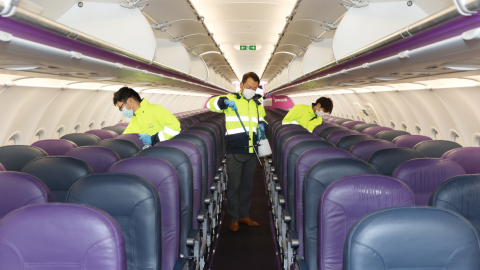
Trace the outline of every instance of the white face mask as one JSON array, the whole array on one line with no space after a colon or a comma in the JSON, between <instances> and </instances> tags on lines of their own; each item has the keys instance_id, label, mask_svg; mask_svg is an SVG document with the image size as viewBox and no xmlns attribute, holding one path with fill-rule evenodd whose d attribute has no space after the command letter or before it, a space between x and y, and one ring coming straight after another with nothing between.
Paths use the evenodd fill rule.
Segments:
<instances>
[{"instance_id":1,"label":"white face mask","mask_svg":"<svg viewBox=\"0 0 480 270\"><path fill-rule=\"evenodd\" d=\"M322 117L326 114L325 113L324 111L320 109L321 110L316 110L315 112L316 116L321 117Z\"/></svg>"},{"instance_id":2,"label":"white face mask","mask_svg":"<svg viewBox=\"0 0 480 270\"><path fill-rule=\"evenodd\" d=\"M242 93L242 95L243 95L245 99L249 100L255 96L256 92L254 90L248 89L244 89Z\"/></svg>"}]
</instances>

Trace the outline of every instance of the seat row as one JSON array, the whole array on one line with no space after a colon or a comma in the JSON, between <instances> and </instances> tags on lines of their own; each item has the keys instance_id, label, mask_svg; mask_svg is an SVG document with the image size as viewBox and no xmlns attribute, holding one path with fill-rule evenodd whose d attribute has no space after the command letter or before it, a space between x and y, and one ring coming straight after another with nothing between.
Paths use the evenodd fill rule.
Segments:
<instances>
[{"instance_id":1,"label":"seat row","mask_svg":"<svg viewBox=\"0 0 480 270\"><path fill-rule=\"evenodd\" d=\"M0 226L0 236L4 228L14 228L14 238L21 234L28 226L17 226L19 222L45 223L45 234L69 235L65 240L89 234L96 235L97 231L88 231L95 227L78 228L78 232L57 232L68 227L69 222L75 222L82 218L77 212L90 213L98 219L107 220L109 230L117 238L115 247L109 244L107 248L120 250L124 246L128 269L203 269L208 258L220 214L226 184L225 167L222 163L225 147L215 142L222 141L225 127L224 121L209 114L197 116L204 120L187 128L170 140L159 143L153 147L142 150L137 134L126 134L102 140L99 136L90 133L66 135L59 140L36 141L35 146L10 146L0 147L0 160L6 171L0 174L0 218L4 217ZM77 249L60 239L56 242L39 241L49 245L55 242L55 250L64 250L64 254L72 254L99 239L94 237ZM46 251L37 255L34 264L45 265L46 269L52 269L45 260L61 264L53 255L45 255ZM90 262L97 260L99 264L117 262L121 252L115 255L117 259L101 260L102 250L91 258L84 258ZM54 216L66 217L60 220L53 220L39 213L57 211ZM53 202L43 206L21 207L27 204ZM96 208L65 205L63 202L88 205ZM36 248L26 245L25 252L37 252ZM26 215L24 221L19 221L13 216ZM119 239L115 227L122 232L124 239ZM73 259L75 255L66 255L66 260ZM32 237L32 243L37 243L38 238ZM23 257L8 261L23 260ZM12 246L24 244L16 242ZM35 222L29 218L38 218ZM89 223L86 217L84 224ZM72 215L76 217L69 221ZM108 269L100 267L95 269Z\"/></svg>"},{"instance_id":2,"label":"seat row","mask_svg":"<svg viewBox=\"0 0 480 270\"><path fill-rule=\"evenodd\" d=\"M469 226L479 228L475 215L480 215L480 210L472 210L473 203L480 203L475 196L480 190L476 185L480 175L465 175L480 173L480 167L476 158L480 156L480 148L463 148L459 145L448 141L437 141L357 121L331 121L329 117L325 117L324 122L311 133L298 125L282 125L281 121L287 112L278 109L273 111L267 111L266 119L269 123L268 137L272 146L272 158L266 161L269 188L279 244L283 254L284 269L342 269L344 263L348 264L346 246L348 242L347 236L354 223L372 212L390 207L423 206L435 206L453 210L470 221ZM427 259L433 265L441 265L443 257L436 253ZM462 192L451 187L442 189L447 183L462 184ZM400 211L407 213L418 211L408 208ZM448 245L439 244L439 249L448 250ZM412 237L412 243L418 243L417 239ZM468 198L469 202L465 203L462 199ZM456 202L449 205L451 199Z\"/></svg>"}]
</instances>

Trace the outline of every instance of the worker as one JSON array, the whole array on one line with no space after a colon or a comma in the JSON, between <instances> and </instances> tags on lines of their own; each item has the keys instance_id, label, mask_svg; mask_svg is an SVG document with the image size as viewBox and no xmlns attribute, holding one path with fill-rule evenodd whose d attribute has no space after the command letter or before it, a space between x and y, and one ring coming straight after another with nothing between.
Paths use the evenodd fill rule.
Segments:
<instances>
[{"instance_id":1,"label":"worker","mask_svg":"<svg viewBox=\"0 0 480 270\"><path fill-rule=\"evenodd\" d=\"M265 111L261 103L261 95L255 94L260 81L259 77L254 72L250 72L243 75L239 93L234 93L223 96L212 97L208 102L207 106L211 111L219 113L224 113L226 118L226 138L227 154L226 158L228 179L227 198L227 211L231 217L230 231L239 231L239 222L255 227L260 225L251 219L249 214L251 195L253 188L253 180L257 163L254 146L257 150L257 126L263 133L265 130ZM241 122L243 123L248 134L246 134ZM241 120L238 119L237 112Z\"/></svg>"},{"instance_id":2,"label":"worker","mask_svg":"<svg viewBox=\"0 0 480 270\"><path fill-rule=\"evenodd\" d=\"M320 97L316 102L311 105L295 105L287 114L282 121L282 125L291 124L295 124L300 125L309 131L312 132L316 126L320 125L323 121L322 117L326 114L330 114L333 109L333 103L331 99L326 97Z\"/></svg>"},{"instance_id":3,"label":"worker","mask_svg":"<svg viewBox=\"0 0 480 270\"><path fill-rule=\"evenodd\" d=\"M119 109L125 117L132 119L123 134L128 134L130 133L139 134L140 139L145 146L152 146L161 141L168 140L181 132L180 123L176 117L163 107L161 105L151 104L145 99L141 99L139 94L133 89L127 87L123 87L114 93L113 102Z\"/></svg>"}]
</instances>

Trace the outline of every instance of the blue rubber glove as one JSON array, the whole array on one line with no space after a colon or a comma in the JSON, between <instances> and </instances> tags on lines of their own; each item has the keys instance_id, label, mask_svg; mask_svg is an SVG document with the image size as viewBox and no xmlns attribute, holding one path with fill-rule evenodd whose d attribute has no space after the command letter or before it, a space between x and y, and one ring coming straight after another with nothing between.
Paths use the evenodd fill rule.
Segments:
<instances>
[{"instance_id":1,"label":"blue rubber glove","mask_svg":"<svg viewBox=\"0 0 480 270\"><path fill-rule=\"evenodd\" d=\"M234 101L230 100L225 99L227 100L224 101L225 105L226 105L232 109L232 110L236 111L238 110L236 105Z\"/></svg>"},{"instance_id":2,"label":"blue rubber glove","mask_svg":"<svg viewBox=\"0 0 480 270\"><path fill-rule=\"evenodd\" d=\"M145 133L141 134L139 134L140 139L143 143L145 145L150 145L152 144L151 135L149 135Z\"/></svg>"},{"instance_id":3,"label":"blue rubber glove","mask_svg":"<svg viewBox=\"0 0 480 270\"><path fill-rule=\"evenodd\" d=\"M265 127L264 123L260 123L258 127L259 127L259 129L263 132L265 132Z\"/></svg>"}]
</instances>

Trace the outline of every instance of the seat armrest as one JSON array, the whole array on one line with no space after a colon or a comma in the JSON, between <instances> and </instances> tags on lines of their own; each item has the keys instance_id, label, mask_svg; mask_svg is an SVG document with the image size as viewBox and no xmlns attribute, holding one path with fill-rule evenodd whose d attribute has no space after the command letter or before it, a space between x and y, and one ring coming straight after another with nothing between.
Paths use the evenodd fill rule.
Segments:
<instances>
[{"instance_id":1,"label":"seat armrest","mask_svg":"<svg viewBox=\"0 0 480 270\"><path fill-rule=\"evenodd\" d=\"M285 200L284 196L282 195L278 195L278 201L279 205L284 205L286 201Z\"/></svg>"},{"instance_id":2,"label":"seat armrest","mask_svg":"<svg viewBox=\"0 0 480 270\"><path fill-rule=\"evenodd\" d=\"M216 174L218 175L215 175L214 180L216 182L220 181L220 174Z\"/></svg>"},{"instance_id":3,"label":"seat armrest","mask_svg":"<svg viewBox=\"0 0 480 270\"><path fill-rule=\"evenodd\" d=\"M202 210L204 211L200 210L198 215L197 216L197 221L199 222L203 222L205 221L207 216L208 216L208 209L206 209Z\"/></svg>"},{"instance_id":4,"label":"seat armrest","mask_svg":"<svg viewBox=\"0 0 480 270\"><path fill-rule=\"evenodd\" d=\"M220 166L217 171L219 173L223 172L223 166Z\"/></svg>"},{"instance_id":5,"label":"seat armrest","mask_svg":"<svg viewBox=\"0 0 480 270\"><path fill-rule=\"evenodd\" d=\"M274 172L275 174L276 170L274 166L271 166L271 169L270 169L273 174Z\"/></svg>"},{"instance_id":6,"label":"seat armrest","mask_svg":"<svg viewBox=\"0 0 480 270\"><path fill-rule=\"evenodd\" d=\"M291 216L288 210L284 209L282 212L283 221L286 223L290 223L291 220Z\"/></svg>"},{"instance_id":7,"label":"seat armrest","mask_svg":"<svg viewBox=\"0 0 480 270\"><path fill-rule=\"evenodd\" d=\"M226 164L226 159L222 159L222 163L223 165Z\"/></svg>"},{"instance_id":8,"label":"seat armrest","mask_svg":"<svg viewBox=\"0 0 480 270\"><path fill-rule=\"evenodd\" d=\"M213 192L217 191L217 184L215 183L213 183L210 188L210 191Z\"/></svg>"},{"instance_id":9,"label":"seat armrest","mask_svg":"<svg viewBox=\"0 0 480 270\"><path fill-rule=\"evenodd\" d=\"M272 179L275 183L276 182L278 181L278 178L276 174L273 174Z\"/></svg>"},{"instance_id":10,"label":"seat armrest","mask_svg":"<svg viewBox=\"0 0 480 270\"><path fill-rule=\"evenodd\" d=\"M213 194L209 194L211 195L207 195L204 200L204 204L207 205L211 205L209 204L213 203L214 198Z\"/></svg>"},{"instance_id":11,"label":"seat armrest","mask_svg":"<svg viewBox=\"0 0 480 270\"><path fill-rule=\"evenodd\" d=\"M291 243L292 248L297 248L299 246L299 242L298 235L296 232L297 231L289 230L287 233L286 238L287 236L287 241Z\"/></svg>"},{"instance_id":12,"label":"seat armrest","mask_svg":"<svg viewBox=\"0 0 480 270\"><path fill-rule=\"evenodd\" d=\"M276 183L274 184L275 188L275 192L276 191L280 193L281 189L282 191L280 184Z\"/></svg>"},{"instance_id":13,"label":"seat armrest","mask_svg":"<svg viewBox=\"0 0 480 270\"><path fill-rule=\"evenodd\" d=\"M272 159L268 159L268 164L272 165L271 164L273 163Z\"/></svg>"},{"instance_id":14,"label":"seat armrest","mask_svg":"<svg viewBox=\"0 0 480 270\"><path fill-rule=\"evenodd\" d=\"M193 248L196 242L200 240L201 235L201 231L200 230L192 229L188 234L186 243L188 247Z\"/></svg>"},{"instance_id":15,"label":"seat armrest","mask_svg":"<svg viewBox=\"0 0 480 270\"><path fill-rule=\"evenodd\" d=\"M304 261L306 260L300 259L298 260L296 260L295 263L296 268L294 269L305 270L309 270L309 269L306 262Z\"/></svg>"}]
</instances>

